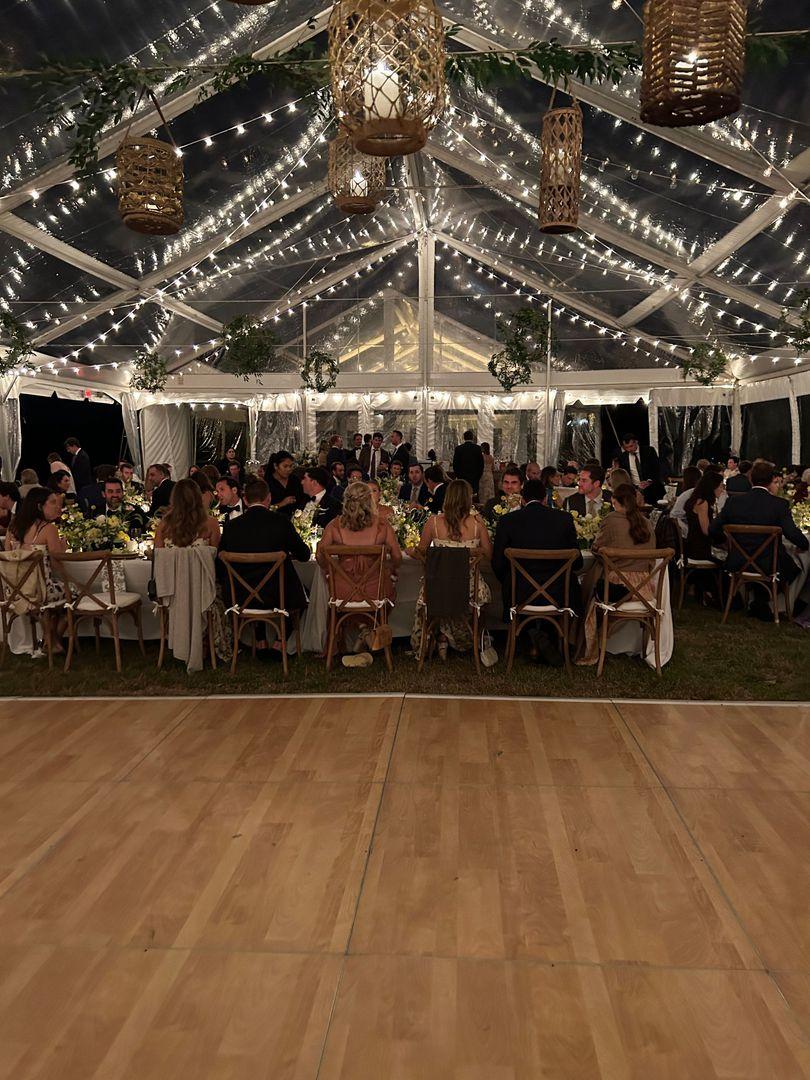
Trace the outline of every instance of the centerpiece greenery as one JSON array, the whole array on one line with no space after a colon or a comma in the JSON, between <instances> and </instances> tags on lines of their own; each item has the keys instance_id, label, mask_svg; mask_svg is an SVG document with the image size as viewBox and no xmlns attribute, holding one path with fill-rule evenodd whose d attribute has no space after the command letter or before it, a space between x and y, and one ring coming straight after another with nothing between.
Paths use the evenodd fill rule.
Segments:
<instances>
[{"instance_id":1,"label":"centerpiece greenery","mask_svg":"<svg viewBox=\"0 0 810 1080\"><path fill-rule=\"evenodd\" d=\"M339 364L337 358L327 351L316 347L308 348L302 371L302 380L305 388L322 393L327 391L336 385L339 372Z\"/></svg>"},{"instance_id":2,"label":"centerpiece greenery","mask_svg":"<svg viewBox=\"0 0 810 1080\"><path fill-rule=\"evenodd\" d=\"M123 516L116 515L100 516L87 519L76 505L65 506L57 526L60 535L65 541L70 552L97 551L128 551L135 550L135 545L125 528Z\"/></svg>"},{"instance_id":3,"label":"centerpiece greenery","mask_svg":"<svg viewBox=\"0 0 810 1080\"><path fill-rule=\"evenodd\" d=\"M29 360L33 352L33 347L25 327L8 311L0 311L0 333L9 340L6 354L0 357L0 376L6 375Z\"/></svg>"},{"instance_id":4,"label":"centerpiece greenery","mask_svg":"<svg viewBox=\"0 0 810 1080\"><path fill-rule=\"evenodd\" d=\"M797 293L794 305L783 309L780 330L787 337L788 345L796 349L799 355L810 350L810 289L802 289ZM798 318L798 322L791 321Z\"/></svg>"},{"instance_id":5,"label":"centerpiece greenery","mask_svg":"<svg viewBox=\"0 0 810 1080\"><path fill-rule=\"evenodd\" d=\"M693 348L691 356L683 361L682 376L685 381L691 377L704 386L711 386L724 374L730 374L729 359L726 353L717 345L712 345L708 343L701 343Z\"/></svg>"}]
</instances>

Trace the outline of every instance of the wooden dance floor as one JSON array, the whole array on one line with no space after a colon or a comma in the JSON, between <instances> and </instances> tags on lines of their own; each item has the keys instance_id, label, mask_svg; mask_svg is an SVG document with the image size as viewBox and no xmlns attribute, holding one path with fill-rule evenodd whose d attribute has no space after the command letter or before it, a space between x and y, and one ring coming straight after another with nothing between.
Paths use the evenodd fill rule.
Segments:
<instances>
[{"instance_id":1,"label":"wooden dance floor","mask_svg":"<svg viewBox=\"0 0 810 1080\"><path fill-rule=\"evenodd\" d=\"M0 701L0 1079L9 1080L589 1080L785 1080L810 1077L810 707L417 698L244 698Z\"/></svg>"}]
</instances>

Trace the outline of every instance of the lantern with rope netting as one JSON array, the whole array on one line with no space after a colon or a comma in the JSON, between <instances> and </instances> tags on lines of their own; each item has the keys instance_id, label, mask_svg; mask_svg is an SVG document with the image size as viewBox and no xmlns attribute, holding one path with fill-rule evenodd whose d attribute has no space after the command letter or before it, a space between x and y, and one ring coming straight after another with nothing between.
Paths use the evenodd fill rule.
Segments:
<instances>
[{"instance_id":1,"label":"lantern with rope netting","mask_svg":"<svg viewBox=\"0 0 810 1080\"><path fill-rule=\"evenodd\" d=\"M433 0L336 0L329 22L329 57L332 95L337 118L359 152L385 157L413 154L425 146L428 134L444 112L446 96L445 69L445 40L442 19Z\"/></svg>"},{"instance_id":2,"label":"lantern with rope netting","mask_svg":"<svg viewBox=\"0 0 810 1080\"><path fill-rule=\"evenodd\" d=\"M373 212L384 198L386 189L386 159L363 154L355 150L350 138L341 131L329 145L329 156L328 175L329 189L338 208L346 214L367 214Z\"/></svg>"},{"instance_id":3,"label":"lantern with rope netting","mask_svg":"<svg viewBox=\"0 0 810 1080\"><path fill-rule=\"evenodd\" d=\"M539 226L542 232L561 234L577 230L580 200L583 127L582 111L575 101L573 105L549 110L544 114L541 137L541 161L539 207Z\"/></svg>"},{"instance_id":4,"label":"lantern with rope netting","mask_svg":"<svg viewBox=\"0 0 810 1080\"><path fill-rule=\"evenodd\" d=\"M647 0L644 10L643 60L641 87L640 115L643 122L666 127L702 125L734 113L740 109L744 70L747 21L747 0Z\"/></svg>"}]
</instances>

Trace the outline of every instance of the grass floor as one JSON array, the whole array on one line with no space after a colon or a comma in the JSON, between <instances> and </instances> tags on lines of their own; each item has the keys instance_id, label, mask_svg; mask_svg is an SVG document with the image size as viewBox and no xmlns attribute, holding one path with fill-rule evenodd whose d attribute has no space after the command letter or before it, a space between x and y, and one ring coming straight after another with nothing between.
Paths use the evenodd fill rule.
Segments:
<instances>
[{"instance_id":1,"label":"grass floor","mask_svg":"<svg viewBox=\"0 0 810 1080\"><path fill-rule=\"evenodd\" d=\"M734 614L724 626L717 611L688 604L676 618L676 649L660 680L641 660L623 657L609 658L602 679L596 679L595 668L575 668L572 675L518 658L510 676L502 662L477 678L471 658L453 657L446 664L434 659L420 676L413 658L405 655L405 641L395 647L394 672L389 674L380 655L368 669L344 669L338 662L329 675L323 661L311 656L292 660L289 677L285 680L279 664L251 660L249 652L240 657L236 676L223 667L188 675L182 665L169 659L161 672L156 672L157 644L147 644L147 661L142 658L135 643L124 642L124 670L120 676L115 673L111 642L103 641L100 657L89 638L66 675L58 662L50 673L45 659L8 655L0 675L0 696L82 696L318 693L421 693L463 695L634 698L725 700L770 700L803 701L810 699L810 633L788 623L776 626ZM503 641L496 641L502 656Z\"/></svg>"}]
</instances>

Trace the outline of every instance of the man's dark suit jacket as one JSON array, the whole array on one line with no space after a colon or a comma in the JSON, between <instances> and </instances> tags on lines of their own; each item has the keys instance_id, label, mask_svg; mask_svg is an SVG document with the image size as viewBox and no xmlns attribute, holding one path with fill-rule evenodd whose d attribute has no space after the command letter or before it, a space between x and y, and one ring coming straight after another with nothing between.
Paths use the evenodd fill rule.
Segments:
<instances>
[{"instance_id":1,"label":"man's dark suit jacket","mask_svg":"<svg viewBox=\"0 0 810 1080\"><path fill-rule=\"evenodd\" d=\"M297 561L308 562L311 557L310 547L299 537L288 516L260 506L251 506L240 517L226 521L219 546L219 552L256 553L285 552ZM295 569L288 560L283 565L285 589L285 607L287 611L303 610L307 604L306 593ZM267 570L266 563L234 567L251 587L259 585ZM279 607L278 574L261 590L261 604L268 608ZM247 596L246 591L237 585L237 601L242 602ZM225 567L221 564L220 579L228 582ZM226 599L230 602L230 594L226 591ZM254 598L250 605L257 603Z\"/></svg>"},{"instance_id":2,"label":"man's dark suit jacket","mask_svg":"<svg viewBox=\"0 0 810 1080\"><path fill-rule=\"evenodd\" d=\"M342 505L340 500L332 495L325 493L314 516L313 523L320 528L325 528L331 521L342 513Z\"/></svg>"},{"instance_id":3,"label":"man's dark suit jacket","mask_svg":"<svg viewBox=\"0 0 810 1080\"><path fill-rule=\"evenodd\" d=\"M577 492L568 497L565 503L565 509L570 512L575 512L584 517L587 512L586 497L581 493ZM603 495L596 501L602 503L606 501Z\"/></svg>"},{"instance_id":4,"label":"man's dark suit jacket","mask_svg":"<svg viewBox=\"0 0 810 1080\"><path fill-rule=\"evenodd\" d=\"M440 513L443 507L447 485L443 483L437 486L432 494L428 498L425 505L431 513L436 514Z\"/></svg>"},{"instance_id":5,"label":"man's dark suit jacket","mask_svg":"<svg viewBox=\"0 0 810 1080\"><path fill-rule=\"evenodd\" d=\"M77 492L77 496L80 507L85 515L91 517L95 517L104 512L105 506L104 485L99 483L93 483L84 487Z\"/></svg>"},{"instance_id":6,"label":"man's dark suit jacket","mask_svg":"<svg viewBox=\"0 0 810 1080\"><path fill-rule=\"evenodd\" d=\"M399 497L403 501L408 503L413 501L412 496L413 486L410 481L406 481L401 488ZM421 506L425 506L429 498L429 491L424 481L419 487L419 493L417 501Z\"/></svg>"},{"instance_id":7,"label":"man's dark suit jacket","mask_svg":"<svg viewBox=\"0 0 810 1080\"><path fill-rule=\"evenodd\" d=\"M398 461L402 464L403 476L407 476L409 465L410 467L410 455L404 443L400 443L393 451L390 456L391 463Z\"/></svg>"},{"instance_id":8,"label":"man's dark suit jacket","mask_svg":"<svg viewBox=\"0 0 810 1080\"><path fill-rule=\"evenodd\" d=\"M452 471L456 479L462 479L470 483L474 493L478 492L479 483L484 469L484 458L480 446L473 441L465 441L455 449L452 465Z\"/></svg>"},{"instance_id":9,"label":"man's dark suit jacket","mask_svg":"<svg viewBox=\"0 0 810 1080\"><path fill-rule=\"evenodd\" d=\"M370 476L372 448L370 444L364 447L357 460L365 475ZM390 468L390 455L381 446L380 451L380 469L384 468Z\"/></svg>"},{"instance_id":10,"label":"man's dark suit jacket","mask_svg":"<svg viewBox=\"0 0 810 1080\"><path fill-rule=\"evenodd\" d=\"M347 458L347 453L345 449L338 447L333 447L328 450L326 467L330 472L335 462L345 462Z\"/></svg>"},{"instance_id":11,"label":"man's dark suit jacket","mask_svg":"<svg viewBox=\"0 0 810 1080\"><path fill-rule=\"evenodd\" d=\"M532 502L523 508L503 516L496 526L492 563L493 570L501 582L505 611L512 607L511 584L511 565L505 554L506 548L545 550L578 549L578 542L573 519L568 512L552 509L538 502ZM539 584L551 577L562 564L558 561L548 562L527 562L524 566ZM531 585L518 573L516 579L516 600L523 603L532 593ZM581 611L579 582L572 574L569 602L574 611ZM548 590L559 606L564 602L564 577L560 576ZM573 565L574 572L582 567L583 562L581 553Z\"/></svg>"},{"instance_id":12,"label":"man's dark suit jacket","mask_svg":"<svg viewBox=\"0 0 810 1080\"><path fill-rule=\"evenodd\" d=\"M93 477L90 459L86 451L80 448L73 456L71 461L70 468L74 481L77 492L93 484Z\"/></svg>"},{"instance_id":13,"label":"man's dark suit jacket","mask_svg":"<svg viewBox=\"0 0 810 1080\"><path fill-rule=\"evenodd\" d=\"M752 486L749 477L741 474L736 475L728 478L725 483L727 493L738 494L748 492L752 490Z\"/></svg>"},{"instance_id":14,"label":"man's dark suit jacket","mask_svg":"<svg viewBox=\"0 0 810 1080\"><path fill-rule=\"evenodd\" d=\"M738 494L727 500L720 514L716 516L709 526L709 535L713 540L722 541L724 525L735 525L778 526L782 529L783 536L802 551L808 550L808 540L794 523L789 502L758 486L749 492ZM789 582L799 575L800 568L780 542L778 556L778 571L783 581ZM752 553L761 545L762 539L755 536L734 538L744 550ZM727 559L726 567L730 572L739 569L745 564L742 556L732 551ZM769 573L771 569L768 559L761 559L756 561L761 570Z\"/></svg>"},{"instance_id":15,"label":"man's dark suit jacket","mask_svg":"<svg viewBox=\"0 0 810 1080\"><path fill-rule=\"evenodd\" d=\"M168 507L170 502L172 492L175 482L167 478L162 481L153 491L149 512L150 516Z\"/></svg>"},{"instance_id":16,"label":"man's dark suit jacket","mask_svg":"<svg viewBox=\"0 0 810 1080\"><path fill-rule=\"evenodd\" d=\"M653 505L664 496L666 490L661 480L661 468L657 452L651 447L644 447L639 449L638 454L639 463L638 468L640 479L644 481L652 481L651 485L642 491L646 502ZM630 468L630 454L623 450L619 455L620 467L626 471L632 477L632 472Z\"/></svg>"}]
</instances>

